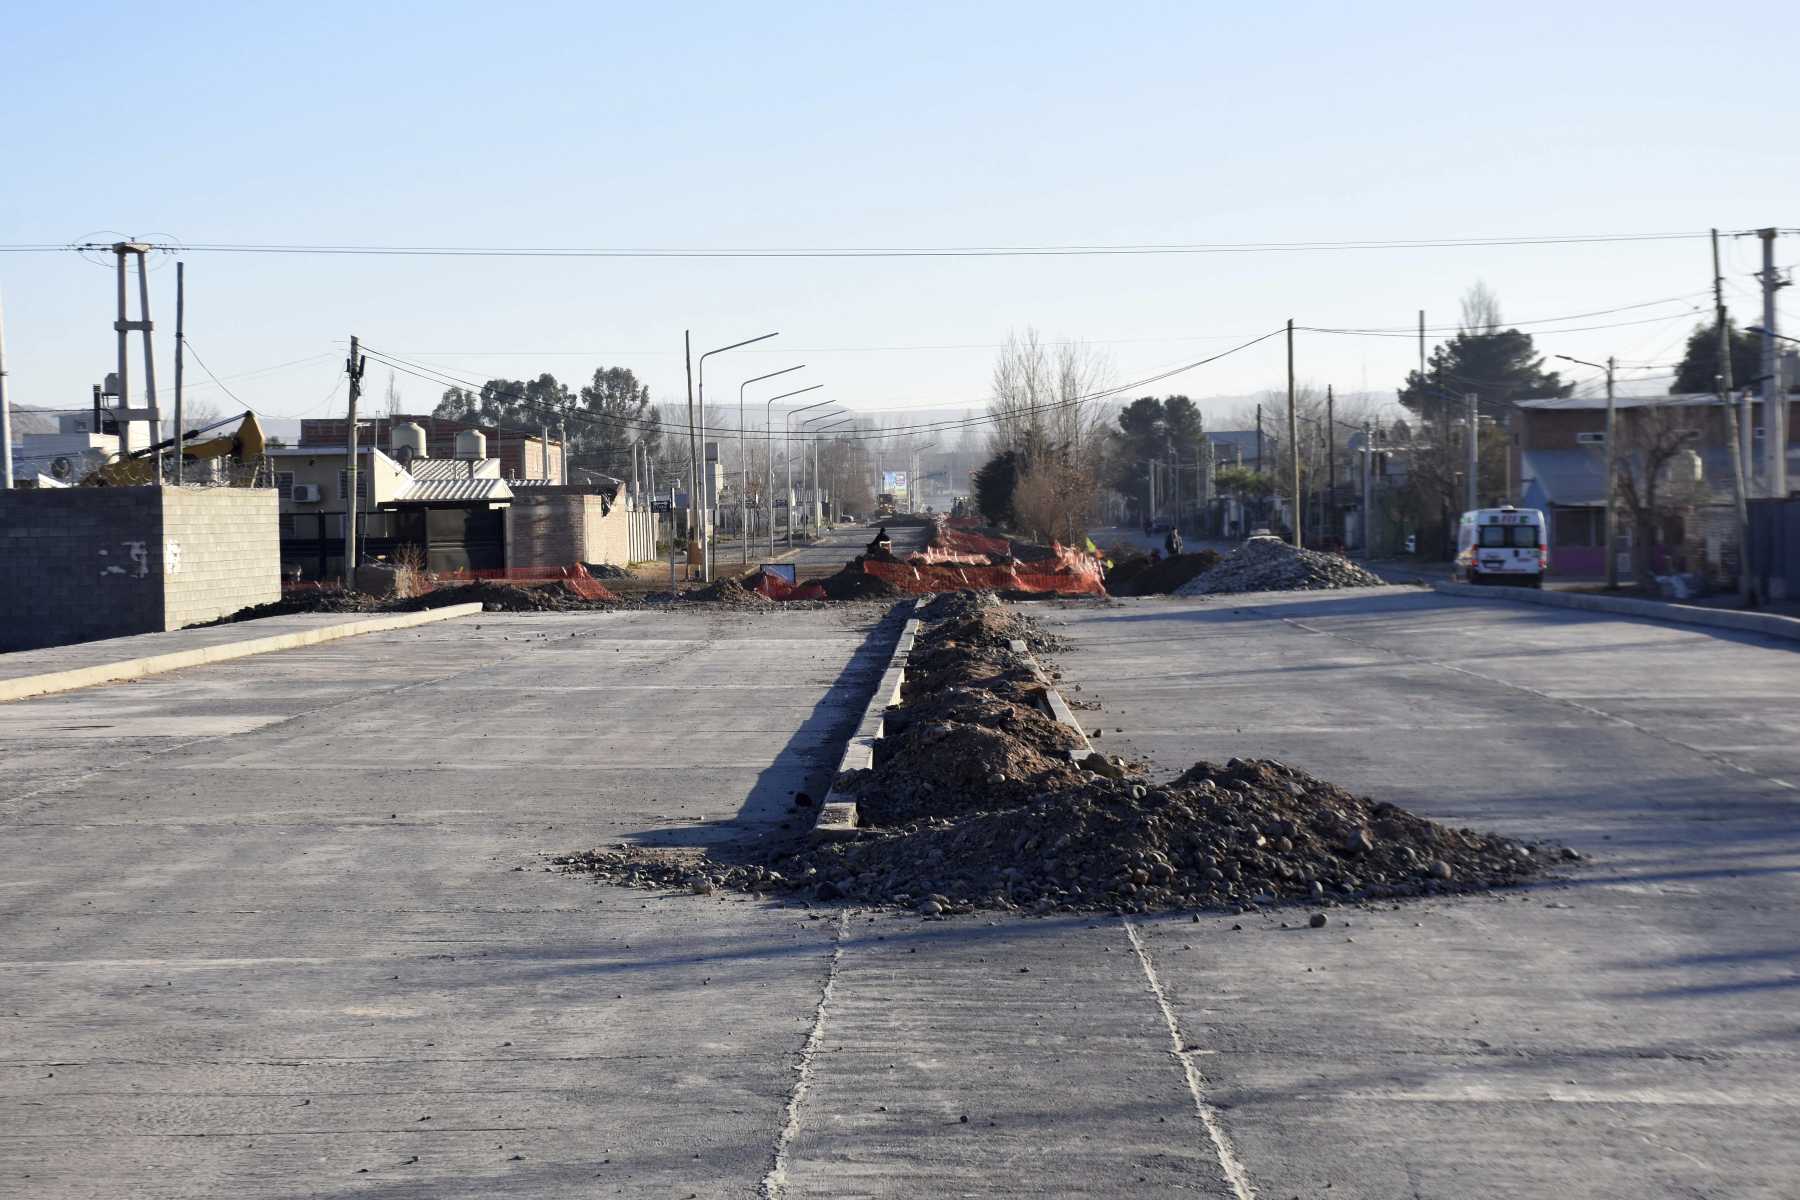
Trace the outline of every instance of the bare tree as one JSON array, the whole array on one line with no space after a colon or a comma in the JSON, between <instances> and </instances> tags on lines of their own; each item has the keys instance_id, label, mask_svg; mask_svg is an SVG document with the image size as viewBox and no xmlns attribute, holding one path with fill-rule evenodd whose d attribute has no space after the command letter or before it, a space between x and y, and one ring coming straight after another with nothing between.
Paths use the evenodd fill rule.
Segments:
<instances>
[{"instance_id":1,"label":"bare tree","mask_svg":"<svg viewBox=\"0 0 1800 1200\"><path fill-rule=\"evenodd\" d=\"M1483 281L1477 280L1464 295L1460 302L1461 315L1458 332L1478 336L1492 335L1498 333L1503 323L1503 317L1497 296Z\"/></svg>"},{"instance_id":2,"label":"bare tree","mask_svg":"<svg viewBox=\"0 0 1800 1200\"><path fill-rule=\"evenodd\" d=\"M1046 345L1035 329L1027 328L1023 335L1012 333L1004 344L994 367L988 412L994 421L989 448L994 454L1009 450L1033 451L1054 446L1085 460L1097 451L1098 434L1106 418L1103 405L1094 395L1106 387L1114 370L1108 356L1084 343L1069 341Z\"/></svg>"},{"instance_id":3,"label":"bare tree","mask_svg":"<svg viewBox=\"0 0 1800 1200\"><path fill-rule=\"evenodd\" d=\"M1699 471L1692 466L1692 444L1701 437L1700 418L1690 406L1665 403L1620 411L1617 423L1617 445L1607 449L1613 455L1615 493L1631 523L1634 573L1640 589L1654 590L1653 547L1660 541L1681 541L1686 531L1674 532L1704 495Z\"/></svg>"}]
</instances>

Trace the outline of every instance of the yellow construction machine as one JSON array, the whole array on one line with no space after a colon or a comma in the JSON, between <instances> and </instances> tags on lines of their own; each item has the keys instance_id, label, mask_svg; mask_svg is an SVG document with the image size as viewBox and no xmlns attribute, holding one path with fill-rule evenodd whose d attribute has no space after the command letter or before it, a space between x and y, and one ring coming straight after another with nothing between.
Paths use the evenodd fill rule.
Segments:
<instances>
[{"instance_id":1,"label":"yellow construction machine","mask_svg":"<svg viewBox=\"0 0 1800 1200\"><path fill-rule=\"evenodd\" d=\"M231 482L243 487L253 484L257 466L263 458L267 440L254 413L247 411L239 418L228 418L113 460L98 467L80 481L80 486L123 486L151 484L157 481L158 456L164 452L172 452L178 441L185 464L228 459L232 467ZM238 422L235 429L214 433L234 421Z\"/></svg>"}]
</instances>

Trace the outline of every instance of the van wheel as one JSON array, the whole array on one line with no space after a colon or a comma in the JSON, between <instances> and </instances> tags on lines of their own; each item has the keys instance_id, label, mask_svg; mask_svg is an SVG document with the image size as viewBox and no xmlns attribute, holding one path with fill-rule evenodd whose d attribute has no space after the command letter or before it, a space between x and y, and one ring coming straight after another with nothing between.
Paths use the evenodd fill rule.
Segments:
<instances>
[{"instance_id":1,"label":"van wheel","mask_svg":"<svg viewBox=\"0 0 1800 1200\"><path fill-rule=\"evenodd\" d=\"M1543 583L1542 576L1535 576L1529 579L1527 586L1533 589L1541 590Z\"/></svg>"}]
</instances>

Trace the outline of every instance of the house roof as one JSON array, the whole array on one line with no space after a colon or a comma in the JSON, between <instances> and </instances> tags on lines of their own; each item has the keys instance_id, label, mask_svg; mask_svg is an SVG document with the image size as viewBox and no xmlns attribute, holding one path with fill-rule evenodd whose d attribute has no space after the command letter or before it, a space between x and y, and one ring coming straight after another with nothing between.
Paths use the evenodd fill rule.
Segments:
<instances>
[{"instance_id":1,"label":"house roof","mask_svg":"<svg viewBox=\"0 0 1800 1200\"><path fill-rule=\"evenodd\" d=\"M1630 409L1650 407L1683 407L1719 405L1718 396L1710 393L1699 394L1615 396L1615 409ZM1519 401L1516 408L1534 411L1575 411L1604 410L1607 403L1604 395L1573 395L1569 396Z\"/></svg>"},{"instance_id":2,"label":"house roof","mask_svg":"<svg viewBox=\"0 0 1800 1200\"><path fill-rule=\"evenodd\" d=\"M500 464L498 459L491 458L482 460L422 457L414 459L405 467L415 480L438 480L468 478L472 473L478 477L485 475L498 478Z\"/></svg>"},{"instance_id":3,"label":"house roof","mask_svg":"<svg viewBox=\"0 0 1800 1200\"><path fill-rule=\"evenodd\" d=\"M433 479L421 479L414 477L387 503L404 504L498 502L511 500L514 495L504 480L490 477Z\"/></svg>"}]
</instances>

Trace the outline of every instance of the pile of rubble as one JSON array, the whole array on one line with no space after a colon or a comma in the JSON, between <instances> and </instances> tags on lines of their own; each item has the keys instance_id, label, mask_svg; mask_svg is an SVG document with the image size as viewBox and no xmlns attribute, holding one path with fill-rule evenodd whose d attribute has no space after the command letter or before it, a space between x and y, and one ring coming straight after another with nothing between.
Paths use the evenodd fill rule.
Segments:
<instances>
[{"instance_id":1,"label":"pile of rubble","mask_svg":"<svg viewBox=\"0 0 1800 1200\"><path fill-rule=\"evenodd\" d=\"M941 617L920 639L909 662L905 702L890 711L874 768L838 777L833 790L856 797L862 827L853 839L817 842L791 831L709 851L641 850L620 844L558 859L564 867L622 885L709 893L719 889L909 907L929 916L977 909L1134 912L1175 908L1246 909L1280 903L1311 904L1462 892L1520 883L1575 855L1470 830L1451 829L1269 760L1202 761L1166 784L1151 783L1137 766L1084 751L1073 732L1044 715L1035 702L1043 677L1007 644L1033 631L1015 612L961 595L933 602ZM809 817L810 802L801 796L797 813Z\"/></svg>"},{"instance_id":2,"label":"pile of rubble","mask_svg":"<svg viewBox=\"0 0 1800 1200\"><path fill-rule=\"evenodd\" d=\"M1175 595L1188 596L1276 591L1350 588L1384 586L1384 580L1342 556L1296 548L1274 537L1253 537L1209 570L1197 576L1177 589Z\"/></svg>"}]
</instances>

